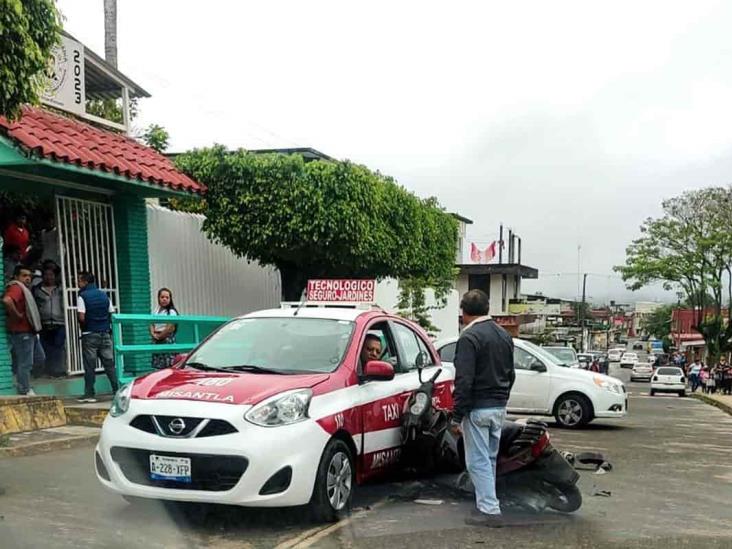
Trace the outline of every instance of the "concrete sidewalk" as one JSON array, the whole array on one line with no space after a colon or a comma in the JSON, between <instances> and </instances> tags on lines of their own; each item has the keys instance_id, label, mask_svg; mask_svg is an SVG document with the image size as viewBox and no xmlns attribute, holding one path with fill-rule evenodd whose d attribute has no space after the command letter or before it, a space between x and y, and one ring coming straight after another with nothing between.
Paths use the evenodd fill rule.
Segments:
<instances>
[{"instance_id":1,"label":"concrete sidewalk","mask_svg":"<svg viewBox=\"0 0 732 549\"><path fill-rule=\"evenodd\" d=\"M709 404L715 406L729 414L732 415L732 396L728 395L723 395L718 393L712 394L706 394L699 392L691 393L692 396Z\"/></svg>"}]
</instances>

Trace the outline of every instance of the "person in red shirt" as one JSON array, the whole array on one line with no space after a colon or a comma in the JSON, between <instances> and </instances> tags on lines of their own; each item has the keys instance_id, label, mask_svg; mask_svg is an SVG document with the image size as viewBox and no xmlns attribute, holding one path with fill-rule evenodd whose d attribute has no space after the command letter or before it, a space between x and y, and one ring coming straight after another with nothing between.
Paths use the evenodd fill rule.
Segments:
<instances>
[{"instance_id":1,"label":"person in red shirt","mask_svg":"<svg viewBox=\"0 0 732 549\"><path fill-rule=\"evenodd\" d=\"M23 213L16 216L15 222L10 224L6 229L3 236L4 240L6 246L18 248L20 254L20 259L22 263L27 256L29 250L30 240L30 234L27 225L27 218Z\"/></svg>"},{"instance_id":2,"label":"person in red shirt","mask_svg":"<svg viewBox=\"0 0 732 549\"><path fill-rule=\"evenodd\" d=\"M23 265L19 265L15 268L13 281L7 286L3 299L7 312L7 319L6 326L9 333L13 369L17 377L18 394L31 396L35 395L30 386L30 375L34 364L42 364L45 360L45 355L39 340L37 333L41 328L39 315L36 304L29 290L32 274L30 268Z\"/></svg>"}]
</instances>

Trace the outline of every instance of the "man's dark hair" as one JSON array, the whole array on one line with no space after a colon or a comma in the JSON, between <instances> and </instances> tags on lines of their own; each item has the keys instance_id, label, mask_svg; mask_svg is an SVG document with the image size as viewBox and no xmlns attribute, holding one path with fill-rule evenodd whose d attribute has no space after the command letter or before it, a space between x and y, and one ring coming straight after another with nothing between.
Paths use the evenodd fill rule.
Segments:
<instances>
[{"instance_id":1,"label":"man's dark hair","mask_svg":"<svg viewBox=\"0 0 732 549\"><path fill-rule=\"evenodd\" d=\"M488 314L489 310L489 297L485 292L479 289L474 289L465 293L461 301L460 306L464 314L471 316L484 316Z\"/></svg>"},{"instance_id":2,"label":"man's dark hair","mask_svg":"<svg viewBox=\"0 0 732 549\"><path fill-rule=\"evenodd\" d=\"M15 266L13 274L14 277L18 277L21 273L23 271L27 271L32 274L32 269L26 265L22 264L19 264Z\"/></svg>"},{"instance_id":3,"label":"man's dark hair","mask_svg":"<svg viewBox=\"0 0 732 549\"><path fill-rule=\"evenodd\" d=\"M88 284L92 284L95 283L96 279L93 273L92 273L88 271L83 271L79 273L79 278L84 281Z\"/></svg>"}]
</instances>

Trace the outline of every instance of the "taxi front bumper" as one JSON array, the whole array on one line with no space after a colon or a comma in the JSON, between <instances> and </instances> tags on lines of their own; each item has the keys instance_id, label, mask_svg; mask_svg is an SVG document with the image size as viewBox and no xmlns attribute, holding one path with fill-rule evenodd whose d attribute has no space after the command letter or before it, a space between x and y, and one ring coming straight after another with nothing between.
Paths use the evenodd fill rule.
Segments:
<instances>
[{"instance_id":1,"label":"taxi front bumper","mask_svg":"<svg viewBox=\"0 0 732 549\"><path fill-rule=\"evenodd\" d=\"M242 419L249 407L224 404L174 400L140 400L134 399L126 413L116 418L108 416L103 425L95 460L98 479L105 487L121 495L145 498L264 507L302 505L310 501L322 452L330 437L315 421L309 419L289 425L274 427L260 427ZM235 428L236 432L214 436L174 438L143 430L130 424L137 416L152 416L214 419L227 422ZM191 459L191 483L150 479L149 458L151 454Z\"/></svg>"}]
</instances>

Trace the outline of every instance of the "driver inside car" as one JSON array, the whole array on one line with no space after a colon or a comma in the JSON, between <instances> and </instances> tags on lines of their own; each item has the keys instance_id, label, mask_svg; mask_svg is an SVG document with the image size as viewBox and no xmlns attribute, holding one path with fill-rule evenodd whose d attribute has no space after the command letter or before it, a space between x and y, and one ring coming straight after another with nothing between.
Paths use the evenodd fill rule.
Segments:
<instances>
[{"instance_id":1,"label":"driver inside car","mask_svg":"<svg viewBox=\"0 0 732 549\"><path fill-rule=\"evenodd\" d=\"M360 355L361 369L367 362L381 359L382 351L381 341L378 336L371 334L367 334Z\"/></svg>"}]
</instances>

